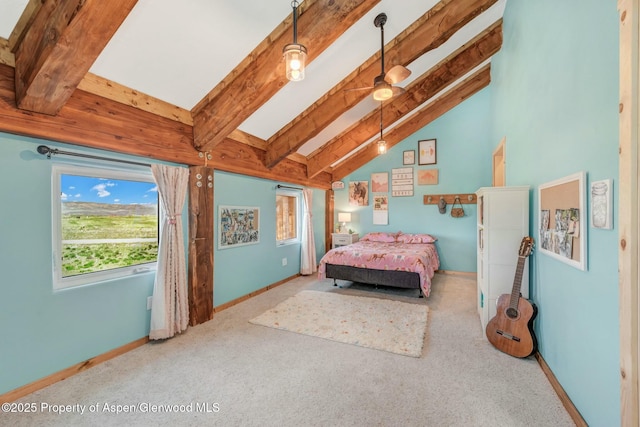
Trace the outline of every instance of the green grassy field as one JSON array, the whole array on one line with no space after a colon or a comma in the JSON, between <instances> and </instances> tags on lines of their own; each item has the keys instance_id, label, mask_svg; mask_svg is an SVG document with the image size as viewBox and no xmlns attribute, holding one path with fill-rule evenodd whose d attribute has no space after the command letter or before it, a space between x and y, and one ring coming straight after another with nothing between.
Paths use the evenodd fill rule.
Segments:
<instances>
[{"instance_id":1,"label":"green grassy field","mask_svg":"<svg viewBox=\"0 0 640 427\"><path fill-rule=\"evenodd\" d=\"M64 215L62 219L62 240L122 238L150 238L158 236L158 227L157 216L153 215L135 216L104 216L88 215L82 216Z\"/></svg>"},{"instance_id":2,"label":"green grassy field","mask_svg":"<svg viewBox=\"0 0 640 427\"><path fill-rule=\"evenodd\" d=\"M158 246L157 241L151 242L125 243L93 243L89 244L63 243L62 248L62 276L66 277L81 274L147 263L156 261ZM102 216L89 215L85 216L63 216L62 223L62 240L105 239L157 238L158 234L157 216L153 215L139 216Z\"/></svg>"}]
</instances>

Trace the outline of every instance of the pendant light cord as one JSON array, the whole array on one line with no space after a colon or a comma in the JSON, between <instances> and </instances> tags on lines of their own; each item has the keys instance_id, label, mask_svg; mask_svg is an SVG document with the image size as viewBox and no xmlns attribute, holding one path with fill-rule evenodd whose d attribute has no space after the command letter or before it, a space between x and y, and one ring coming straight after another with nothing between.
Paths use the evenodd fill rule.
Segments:
<instances>
[{"instance_id":1,"label":"pendant light cord","mask_svg":"<svg viewBox=\"0 0 640 427\"><path fill-rule=\"evenodd\" d=\"M297 45L297 9L299 5L298 1L297 0L293 0L291 4L291 5L293 9L293 43Z\"/></svg>"},{"instance_id":2,"label":"pendant light cord","mask_svg":"<svg viewBox=\"0 0 640 427\"><path fill-rule=\"evenodd\" d=\"M380 102L380 140L383 140L383 113L382 102Z\"/></svg>"}]
</instances>

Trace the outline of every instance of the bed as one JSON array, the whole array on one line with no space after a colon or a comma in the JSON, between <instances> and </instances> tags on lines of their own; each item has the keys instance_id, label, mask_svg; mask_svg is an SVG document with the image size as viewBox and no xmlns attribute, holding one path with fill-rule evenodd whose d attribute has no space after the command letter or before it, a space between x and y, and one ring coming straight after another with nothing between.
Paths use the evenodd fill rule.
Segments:
<instances>
[{"instance_id":1,"label":"bed","mask_svg":"<svg viewBox=\"0 0 640 427\"><path fill-rule=\"evenodd\" d=\"M420 296L429 296L432 278L439 265L439 258L435 244L436 238L428 234L388 233L377 232L366 234L356 243L331 249L321 259L318 271L318 279L333 278L336 285L336 279L368 284L420 289Z\"/></svg>"}]
</instances>

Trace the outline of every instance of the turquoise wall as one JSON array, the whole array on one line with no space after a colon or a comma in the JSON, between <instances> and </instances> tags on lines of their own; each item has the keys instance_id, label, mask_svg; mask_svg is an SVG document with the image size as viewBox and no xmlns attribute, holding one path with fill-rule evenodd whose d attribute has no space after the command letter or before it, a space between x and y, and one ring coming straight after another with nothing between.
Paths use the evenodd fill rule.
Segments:
<instances>
[{"instance_id":1,"label":"turquoise wall","mask_svg":"<svg viewBox=\"0 0 640 427\"><path fill-rule=\"evenodd\" d=\"M538 210L537 185L581 171L587 171L587 182L609 178L614 180L614 216L617 211L618 145L618 51L618 15L615 1L585 0L508 1L504 19L504 44L500 52L492 61L492 141L507 136L506 180L508 185L532 185L531 233L537 236ZM596 230L587 225L588 251L588 271L581 271L542 254L533 252L531 266L531 296L539 308L536 329L541 354L589 425L594 426L620 425L619 345L617 247L618 229L614 218L614 230Z\"/></svg>"},{"instance_id":2,"label":"turquoise wall","mask_svg":"<svg viewBox=\"0 0 640 427\"><path fill-rule=\"evenodd\" d=\"M388 172L402 166L402 151L417 150L418 140L437 138L438 164L430 167L414 165L413 169L439 168L439 185L415 187L414 197L389 197L389 226L372 225L372 207L350 207L346 190L335 192L335 212L355 212L351 227L362 235L370 231L428 232L437 236L442 270L475 271L475 205L465 205L466 218L456 219L438 213L436 206L424 206L422 199L424 194L469 193L491 184L491 152L504 135L507 140L507 184L532 186L531 232L533 236L538 219L537 185L580 171L587 171L587 181L614 178L614 216L617 211L618 83L618 16L615 2L594 0L541 1L508 1L504 16L504 45L492 62L492 85L342 180L369 180L372 172ZM145 303L153 288L153 273L54 293L51 281L51 162L34 152L43 141L52 147L125 158L114 154L0 133L3 152L0 162L0 266L0 325L13 325L0 331L0 394L148 335L149 313ZM617 223L612 231L588 228L588 271L581 271L536 252L531 257L531 296L539 309L536 328L541 354L589 426L620 425L619 340L617 266ZM299 245L275 247L275 188L276 182L216 172L214 198L216 217L219 204L261 207L261 244L215 251L214 305L220 305L293 275L299 270ZM323 254L325 192L314 191L314 223L318 258ZM280 262L285 256L289 264L284 268Z\"/></svg>"},{"instance_id":3,"label":"turquoise wall","mask_svg":"<svg viewBox=\"0 0 640 427\"><path fill-rule=\"evenodd\" d=\"M215 236L214 269L214 305L218 306L243 296L288 277L298 274L300 270L300 243L280 246L276 246L276 187L278 182L217 171L214 176L215 189L214 194L214 208L217 225L219 205L260 207L260 243L223 249L218 249L218 235ZM313 199L313 217L316 248L318 260L324 252L324 225L325 191L314 190ZM282 265L282 258L287 258L287 266ZM282 183L280 184L301 188L295 185Z\"/></svg>"},{"instance_id":4,"label":"turquoise wall","mask_svg":"<svg viewBox=\"0 0 640 427\"><path fill-rule=\"evenodd\" d=\"M146 301L153 291L154 274L150 273L54 292L52 286L51 161L36 152L37 145L43 144L63 150L144 162L148 160L53 142L0 133L0 144L3 148L0 164L0 238L0 325L4 326L0 331L0 394L4 393L149 335L150 312L146 308ZM215 251L214 304L219 305L297 274L300 267L300 244L275 247L275 182L216 172L214 179L215 209L219 204L261 207L261 243L257 245ZM324 225L325 191L314 190L313 218L318 259L324 252ZM182 214L186 248L188 241L188 202ZM283 256L289 259L286 268L281 265ZM65 162L65 157L55 157L56 162Z\"/></svg>"},{"instance_id":5,"label":"turquoise wall","mask_svg":"<svg viewBox=\"0 0 640 427\"><path fill-rule=\"evenodd\" d=\"M377 231L427 233L436 236L441 269L466 272L476 272L476 220L477 206L473 204L464 204L465 218L452 218L449 205L446 214L440 214L437 205L423 205L423 195L441 194L474 193L478 188L491 185L491 153L500 140L491 140L489 131L491 94L490 88L485 88L446 114L393 147L386 154L381 155L343 179L345 190L335 190L335 223L339 212L353 212L353 221L349 226L361 236L368 232ZM413 167L414 181L414 197L392 197L389 191L389 225L373 225L372 193L367 206L350 206L348 198L348 185L350 181L368 181L371 190L371 173L388 172L390 188L392 168ZM437 139L437 165L418 166L417 158L418 140ZM417 185L417 171L423 169L439 169L439 180L437 185ZM416 150L416 165L403 166L403 154L404 150Z\"/></svg>"},{"instance_id":6,"label":"turquoise wall","mask_svg":"<svg viewBox=\"0 0 640 427\"><path fill-rule=\"evenodd\" d=\"M0 159L0 249L0 316L0 394L4 393L48 375L146 336L149 332L150 311L146 310L146 301L153 291L154 274L150 273L54 292L52 288L52 268L51 169L52 161L36 152L37 145L45 144L53 148L144 162L149 160L130 157L35 139L0 133L2 152ZM64 157L55 157L56 161L65 162ZM189 217L184 210L183 218Z\"/></svg>"}]
</instances>

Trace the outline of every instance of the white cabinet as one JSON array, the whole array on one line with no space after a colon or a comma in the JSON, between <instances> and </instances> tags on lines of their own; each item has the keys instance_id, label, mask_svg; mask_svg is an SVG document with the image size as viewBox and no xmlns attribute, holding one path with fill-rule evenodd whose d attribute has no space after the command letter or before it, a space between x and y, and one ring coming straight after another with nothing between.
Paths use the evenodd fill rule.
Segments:
<instances>
[{"instance_id":1,"label":"white cabinet","mask_svg":"<svg viewBox=\"0 0 640 427\"><path fill-rule=\"evenodd\" d=\"M332 248L348 245L357 242L359 239L359 234L355 233L350 234L344 233L332 233Z\"/></svg>"},{"instance_id":2,"label":"white cabinet","mask_svg":"<svg viewBox=\"0 0 640 427\"><path fill-rule=\"evenodd\" d=\"M496 302L500 295L511 293L515 276L520 246L523 238L529 235L529 187L524 185L519 187L483 187L476 192L478 208L477 230L477 308L481 320L483 335L487 322L496 315ZM529 269L527 258L523 271L521 289L522 297L529 298Z\"/></svg>"}]
</instances>

